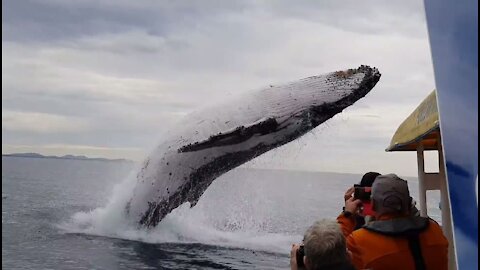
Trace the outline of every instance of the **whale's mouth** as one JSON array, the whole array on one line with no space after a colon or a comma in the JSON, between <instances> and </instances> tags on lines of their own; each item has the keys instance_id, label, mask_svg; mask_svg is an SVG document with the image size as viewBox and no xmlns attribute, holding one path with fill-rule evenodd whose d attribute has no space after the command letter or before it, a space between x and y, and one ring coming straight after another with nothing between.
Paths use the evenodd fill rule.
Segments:
<instances>
[{"instance_id":1,"label":"whale's mouth","mask_svg":"<svg viewBox=\"0 0 480 270\"><path fill-rule=\"evenodd\" d=\"M365 74L363 79L359 84L357 89L350 94L335 102L316 106L312 106L303 116L306 123L309 123L309 125L315 127L329 119L342 111L347 107L351 105L368 94L373 87L377 84L380 79L381 75L377 69L362 65L354 71L350 70L343 72L335 72L335 75L340 77L349 76L359 72Z\"/></svg>"}]
</instances>

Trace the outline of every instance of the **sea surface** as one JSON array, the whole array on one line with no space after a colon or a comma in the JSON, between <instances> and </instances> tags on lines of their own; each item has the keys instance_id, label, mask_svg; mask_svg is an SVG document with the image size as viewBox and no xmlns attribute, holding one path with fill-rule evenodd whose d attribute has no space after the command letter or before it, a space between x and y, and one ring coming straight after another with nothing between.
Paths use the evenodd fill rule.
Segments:
<instances>
[{"instance_id":1,"label":"sea surface","mask_svg":"<svg viewBox=\"0 0 480 270\"><path fill-rule=\"evenodd\" d=\"M237 168L214 181L195 207L184 204L172 212L153 230L138 229L121 215L126 196L131 189L136 167L133 163L83 160L71 160L40 158L2 157L2 269L289 269L289 251L292 243L300 242L305 229L317 219L326 218L334 219L340 212L343 205L343 195L346 189L359 181L361 175L349 174ZM431 191L428 195L429 215L439 221L440 212L438 208L439 194ZM408 178L412 196L417 199L417 183L415 178Z\"/></svg>"}]
</instances>

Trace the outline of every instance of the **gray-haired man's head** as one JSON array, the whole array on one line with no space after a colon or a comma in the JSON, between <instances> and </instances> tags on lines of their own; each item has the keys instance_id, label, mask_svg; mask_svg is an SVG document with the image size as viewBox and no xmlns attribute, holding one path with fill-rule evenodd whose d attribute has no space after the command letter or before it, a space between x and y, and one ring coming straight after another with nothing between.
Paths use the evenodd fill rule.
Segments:
<instances>
[{"instance_id":1,"label":"gray-haired man's head","mask_svg":"<svg viewBox=\"0 0 480 270\"><path fill-rule=\"evenodd\" d=\"M323 269L335 269L336 266L343 265L349 262L346 246L346 241L337 222L323 219L314 223L313 225L309 227L304 236L305 262L306 267L310 270Z\"/></svg>"}]
</instances>

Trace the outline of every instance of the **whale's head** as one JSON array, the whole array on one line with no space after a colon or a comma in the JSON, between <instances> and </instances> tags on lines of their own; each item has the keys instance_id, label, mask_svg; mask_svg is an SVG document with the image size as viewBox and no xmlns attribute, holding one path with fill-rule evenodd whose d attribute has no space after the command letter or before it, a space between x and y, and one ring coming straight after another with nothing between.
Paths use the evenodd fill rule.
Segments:
<instances>
[{"instance_id":1,"label":"whale's head","mask_svg":"<svg viewBox=\"0 0 480 270\"><path fill-rule=\"evenodd\" d=\"M325 75L309 77L298 81L264 90L259 98L264 100L269 111L270 118L275 119L279 128L285 127L286 125L295 126L293 132L304 132L314 128L348 107L364 96L376 85L379 80L381 75L377 69L366 66L360 66L359 68L333 72Z\"/></svg>"}]
</instances>

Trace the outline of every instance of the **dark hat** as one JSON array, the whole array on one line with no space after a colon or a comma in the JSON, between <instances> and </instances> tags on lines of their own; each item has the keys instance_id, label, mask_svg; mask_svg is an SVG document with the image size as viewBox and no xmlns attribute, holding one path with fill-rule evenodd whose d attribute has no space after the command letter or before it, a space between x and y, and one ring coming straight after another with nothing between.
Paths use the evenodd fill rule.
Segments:
<instances>
[{"instance_id":1,"label":"dark hat","mask_svg":"<svg viewBox=\"0 0 480 270\"><path fill-rule=\"evenodd\" d=\"M373 182L375 181L376 177L381 175L380 173L376 172L369 172L365 174L364 174L360 182L360 186L365 187L372 187Z\"/></svg>"}]
</instances>

